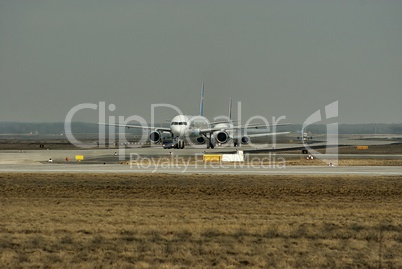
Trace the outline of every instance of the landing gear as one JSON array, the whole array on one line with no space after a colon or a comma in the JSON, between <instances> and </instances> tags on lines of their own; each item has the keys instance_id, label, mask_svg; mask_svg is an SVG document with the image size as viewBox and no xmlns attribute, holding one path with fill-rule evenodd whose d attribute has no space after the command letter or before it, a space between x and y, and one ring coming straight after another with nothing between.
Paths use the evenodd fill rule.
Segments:
<instances>
[{"instance_id":1,"label":"landing gear","mask_svg":"<svg viewBox=\"0 0 402 269\"><path fill-rule=\"evenodd\" d=\"M185 141L181 140L178 140L176 144L175 148L180 149L184 149L185 145Z\"/></svg>"},{"instance_id":2,"label":"landing gear","mask_svg":"<svg viewBox=\"0 0 402 269\"><path fill-rule=\"evenodd\" d=\"M234 139L233 144L234 142L234 147L238 147L239 145L238 139Z\"/></svg>"},{"instance_id":3,"label":"landing gear","mask_svg":"<svg viewBox=\"0 0 402 269\"><path fill-rule=\"evenodd\" d=\"M207 148L215 149L214 148L214 144L213 143L209 141L208 144Z\"/></svg>"},{"instance_id":4,"label":"landing gear","mask_svg":"<svg viewBox=\"0 0 402 269\"><path fill-rule=\"evenodd\" d=\"M208 139L207 137L207 149L211 149L209 148L213 149L214 147L214 143L212 141L212 137L211 132Z\"/></svg>"}]
</instances>

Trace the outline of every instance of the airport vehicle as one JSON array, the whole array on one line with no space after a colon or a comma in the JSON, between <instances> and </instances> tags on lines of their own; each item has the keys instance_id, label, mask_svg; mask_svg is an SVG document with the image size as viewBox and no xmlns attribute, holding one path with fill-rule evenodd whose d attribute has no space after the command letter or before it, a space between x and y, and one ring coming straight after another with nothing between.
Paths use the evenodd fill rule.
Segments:
<instances>
[{"instance_id":1,"label":"airport vehicle","mask_svg":"<svg viewBox=\"0 0 402 269\"><path fill-rule=\"evenodd\" d=\"M172 141L164 141L162 145L163 149L168 149L177 148L178 145L176 145L178 144Z\"/></svg>"},{"instance_id":2,"label":"airport vehicle","mask_svg":"<svg viewBox=\"0 0 402 269\"><path fill-rule=\"evenodd\" d=\"M163 133L170 133L172 138L172 144L174 144L174 148L183 149L186 141L194 141L195 144L207 144L207 148L214 148L216 144L225 144L230 141L234 141L238 144L237 140L245 143L249 143L250 136L240 137L234 137L234 130L242 130L252 128L267 127L267 125L257 124L250 124L246 126L234 126L231 120L231 101L230 104L229 118L221 121L211 122L204 116L204 83L202 83L200 106L200 112L198 116L184 115L176 115L170 122L170 127L143 126L127 124L125 125L117 124L97 123L99 124L123 127L132 128L137 128L146 129L151 131L148 137L152 144L162 143ZM265 135L276 135L271 133L265 133ZM255 134L258 136L262 136L264 134ZM284 126L288 124L280 124Z\"/></svg>"}]
</instances>

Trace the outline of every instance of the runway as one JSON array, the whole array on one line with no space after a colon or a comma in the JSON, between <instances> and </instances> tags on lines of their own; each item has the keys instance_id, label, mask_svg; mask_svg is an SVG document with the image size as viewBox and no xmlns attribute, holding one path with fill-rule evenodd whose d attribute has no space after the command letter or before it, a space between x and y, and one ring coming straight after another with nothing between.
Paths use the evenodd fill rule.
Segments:
<instances>
[{"instance_id":1,"label":"runway","mask_svg":"<svg viewBox=\"0 0 402 269\"><path fill-rule=\"evenodd\" d=\"M157 158L170 157L171 152L173 156L184 157L182 158L188 157L201 156L205 153L211 154L224 153L233 153L236 151L232 148L223 148L218 150L193 148L187 148L179 150L175 149L165 150L159 147L152 147L148 148L132 148L120 150L118 149L108 149L68 150L27 150L23 151L11 150L6 150L0 151L0 164L5 163L16 163L45 162L50 158L58 162L64 162L67 157L72 161L76 155L81 155L85 156L85 162L94 162L103 163L104 161L117 163L119 161L130 159L130 155L144 157ZM334 155L330 154L325 154L329 158L336 157L340 159L358 158L365 159L402 159L402 152L398 154L338 154ZM245 155L251 158L257 156L263 158L269 156L285 157L285 159L299 158L303 158L307 155L296 153L288 154L279 152L255 153L249 149L251 147L243 147ZM123 159L119 157L123 155Z\"/></svg>"},{"instance_id":2,"label":"runway","mask_svg":"<svg viewBox=\"0 0 402 269\"><path fill-rule=\"evenodd\" d=\"M336 167L320 166L303 166L287 165L293 160L304 160L306 155L300 154L288 154L279 152L265 153L245 153L251 149L243 146L245 162L236 164L220 163L205 163L194 159L201 160L204 153L216 153L216 150L209 150L197 148L188 148L181 150L164 150L159 147L150 147L148 148L112 149L66 150L29 150L25 151L7 150L0 151L0 172L20 172L39 173L43 172L62 173L159 173L180 174L184 173L191 174L222 174L277 175L345 175L349 174L364 175L402 175L402 166L340 166ZM397 154L347 154L325 155L329 159L366 159L389 160L402 160L402 154ZM134 159L139 159L143 161L131 165L121 164ZM76 162L75 157L82 154L85 159L81 162ZM226 151L233 151L233 148L225 148ZM53 163L46 162L51 158ZM172 158L180 161L171 161ZM252 162L257 159L257 163ZM285 160L281 164L280 160Z\"/></svg>"},{"instance_id":3,"label":"runway","mask_svg":"<svg viewBox=\"0 0 402 269\"><path fill-rule=\"evenodd\" d=\"M0 172L13 173L13 172L24 173L156 173L179 174L233 174L256 175L360 175L375 176L379 175L402 176L402 167L398 166L341 166L337 167L317 166L277 166L250 164L224 164L220 163L182 164L154 164L150 163L129 165L117 164L58 164L50 163L48 164L27 165L13 164L4 164L0 165Z\"/></svg>"}]
</instances>

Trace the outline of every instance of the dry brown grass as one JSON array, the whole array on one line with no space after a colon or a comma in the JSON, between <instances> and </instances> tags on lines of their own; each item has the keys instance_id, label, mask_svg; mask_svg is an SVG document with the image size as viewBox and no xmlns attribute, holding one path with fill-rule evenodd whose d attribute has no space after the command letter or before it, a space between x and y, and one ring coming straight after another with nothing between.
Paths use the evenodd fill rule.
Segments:
<instances>
[{"instance_id":1,"label":"dry brown grass","mask_svg":"<svg viewBox=\"0 0 402 269\"><path fill-rule=\"evenodd\" d=\"M324 178L317 176L242 176L134 174L0 174L0 268L32 267L37 268L106 268L240 268L244 267L263 268L397 268L402 268L402 197L402 179L398 177L333 176Z\"/></svg>"}]
</instances>

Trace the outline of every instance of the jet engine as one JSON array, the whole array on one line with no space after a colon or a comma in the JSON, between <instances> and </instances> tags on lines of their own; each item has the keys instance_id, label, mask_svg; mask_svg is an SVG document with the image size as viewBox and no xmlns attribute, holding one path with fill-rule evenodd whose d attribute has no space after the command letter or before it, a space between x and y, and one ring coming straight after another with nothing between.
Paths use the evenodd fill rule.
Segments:
<instances>
[{"instance_id":1,"label":"jet engine","mask_svg":"<svg viewBox=\"0 0 402 269\"><path fill-rule=\"evenodd\" d=\"M219 131L216 135L216 141L222 144L226 143L229 139L229 136L227 132L223 131Z\"/></svg>"},{"instance_id":2,"label":"jet engine","mask_svg":"<svg viewBox=\"0 0 402 269\"><path fill-rule=\"evenodd\" d=\"M201 136L199 137L197 137L196 140L198 144L205 144L206 141L205 137Z\"/></svg>"},{"instance_id":3,"label":"jet engine","mask_svg":"<svg viewBox=\"0 0 402 269\"><path fill-rule=\"evenodd\" d=\"M243 136L241 139L241 143L244 144L248 144L250 142L250 138L247 136Z\"/></svg>"},{"instance_id":4,"label":"jet engine","mask_svg":"<svg viewBox=\"0 0 402 269\"><path fill-rule=\"evenodd\" d=\"M162 137L160 132L156 131L154 131L149 134L149 138L152 143L159 143L161 141L161 137Z\"/></svg>"}]
</instances>

